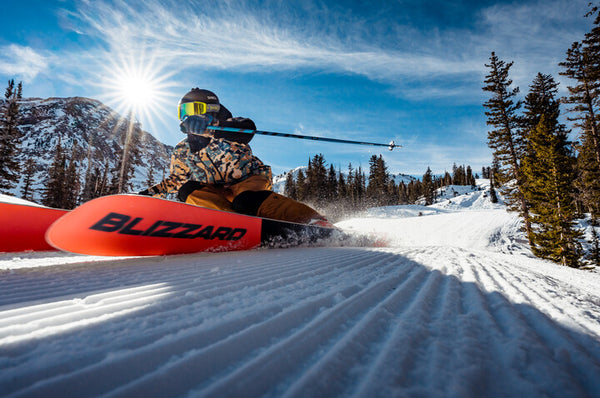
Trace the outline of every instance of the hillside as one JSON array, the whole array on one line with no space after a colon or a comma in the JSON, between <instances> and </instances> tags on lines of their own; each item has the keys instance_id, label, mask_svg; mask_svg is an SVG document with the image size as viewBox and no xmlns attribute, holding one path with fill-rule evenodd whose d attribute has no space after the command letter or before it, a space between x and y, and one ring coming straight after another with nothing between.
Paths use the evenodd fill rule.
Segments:
<instances>
[{"instance_id":1,"label":"hillside","mask_svg":"<svg viewBox=\"0 0 600 398\"><path fill-rule=\"evenodd\" d=\"M22 151L19 158L21 164L32 158L36 163L37 174L34 178L35 200L39 199L54 153L58 141L72 155L72 148L77 147L76 162L83 179L88 166L87 155L90 148L92 155L92 167L98 167L101 171L107 166L111 170L117 162L116 155L123 146L123 138L126 133L130 121L97 100L79 97L49 99L29 98L20 101L20 118L19 129L22 133ZM161 143L147 132L141 131L140 143L141 147L141 164L136 166L134 185L136 191L144 187L148 167L152 166L155 170L156 179L160 179L164 171L168 171L170 155L172 148ZM20 196L20 185L11 192L16 196Z\"/></svg>"},{"instance_id":2,"label":"hillside","mask_svg":"<svg viewBox=\"0 0 600 398\"><path fill-rule=\"evenodd\" d=\"M378 397L401 396L489 397L528 396L567 397L597 396L600 386L600 274L567 268L533 257L525 245L518 218L498 205L490 204L483 188L427 207L414 205L372 209L360 217L337 223L348 232L388 237L388 248L336 247L336 241L324 246L143 258L107 258L54 253L0 253L0 396L277 396Z\"/></svg>"}]
</instances>

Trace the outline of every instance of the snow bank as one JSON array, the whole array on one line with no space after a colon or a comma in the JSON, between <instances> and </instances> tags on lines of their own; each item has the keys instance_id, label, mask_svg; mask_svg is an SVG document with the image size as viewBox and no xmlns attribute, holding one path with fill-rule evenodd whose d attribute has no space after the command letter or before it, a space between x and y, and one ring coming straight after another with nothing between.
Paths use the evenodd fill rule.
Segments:
<instances>
[{"instance_id":1,"label":"snow bank","mask_svg":"<svg viewBox=\"0 0 600 398\"><path fill-rule=\"evenodd\" d=\"M335 225L343 229L359 233L371 233L385 238L391 247L407 247L442 246L484 250L485 249L506 252L518 252L526 254L530 252L520 230L520 222L516 215L510 214L503 210L473 211L466 213L440 213L428 214L398 218L398 212L392 211L393 216L387 218L381 217L372 217L358 218L340 222Z\"/></svg>"},{"instance_id":2,"label":"snow bank","mask_svg":"<svg viewBox=\"0 0 600 398\"><path fill-rule=\"evenodd\" d=\"M489 250L510 253L531 254L522 231L519 217L514 213L508 213L503 205L491 203L485 184L475 191L470 187L445 187L449 189L464 192L462 195L448 199L443 198L435 204L430 206L413 205L381 207L369 209L363 216L337 223L336 226L355 233L367 233L383 237L391 247L434 246L459 247L468 249Z\"/></svg>"},{"instance_id":3,"label":"snow bank","mask_svg":"<svg viewBox=\"0 0 600 398\"><path fill-rule=\"evenodd\" d=\"M0 194L0 202L9 203L21 204L26 205L43 207L33 202L32 202L12 196L3 194Z\"/></svg>"}]
</instances>

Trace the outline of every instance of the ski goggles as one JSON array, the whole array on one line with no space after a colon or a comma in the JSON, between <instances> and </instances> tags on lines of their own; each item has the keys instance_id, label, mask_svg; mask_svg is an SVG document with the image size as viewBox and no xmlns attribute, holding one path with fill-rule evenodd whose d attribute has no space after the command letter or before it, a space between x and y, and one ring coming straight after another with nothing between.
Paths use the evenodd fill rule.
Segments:
<instances>
[{"instance_id":1,"label":"ski goggles","mask_svg":"<svg viewBox=\"0 0 600 398\"><path fill-rule=\"evenodd\" d=\"M178 104L178 115L180 120L183 120L186 116L199 115L209 113L217 113L220 109L220 104L211 104L198 101L193 102L187 102Z\"/></svg>"}]
</instances>

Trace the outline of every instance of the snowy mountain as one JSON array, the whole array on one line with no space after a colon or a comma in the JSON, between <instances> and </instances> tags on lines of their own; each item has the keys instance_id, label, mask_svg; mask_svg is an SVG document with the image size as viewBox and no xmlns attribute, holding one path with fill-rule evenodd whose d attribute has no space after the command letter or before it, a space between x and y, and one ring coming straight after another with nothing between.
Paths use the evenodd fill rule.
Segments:
<instances>
[{"instance_id":1,"label":"snowy mountain","mask_svg":"<svg viewBox=\"0 0 600 398\"><path fill-rule=\"evenodd\" d=\"M273 177L273 191L278 192L276 193L284 194L286 181L289 174L292 174L294 181L297 181L298 174L301 169L305 176L308 169L308 166L299 166L287 172Z\"/></svg>"},{"instance_id":2,"label":"snowy mountain","mask_svg":"<svg viewBox=\"0 0 600 398\"><path fill-rule=\"evenodd\" d=\"M412 181L416 181L418 180L416 177L408 175L402 173L399 173L395 174L390 174L390 178L394 181L397 186L401 183L403 183L407 185Z\"/></svg>"},{"instance_id":3,"label":"snowy mountain","mask_svg":"<svg viewBox=\"0 0 600 398\"><path fill-rule=\"evenodd\" d=\"M432 207L440 208L455 209L476 208L494 206L492 207L504 206L504 202L501 193L495 192L498 199L498 204L492 204L490 200L490 183L488 179L476 179L476 186L464 185L450 185L437 189L435 193L434 205Z\"/></svg>"},{"instance_id":4,"label":"snowy mountain","mask_svg":"<svg viewBox=\"0 0 600 398\"><path fill-rule=\"evenodd\" d=\"M35 159L37 172L35 187L38 191L34 197L39 200L40 192L54 155L54 150L59 140L69 155L75 145L78 149L77 165L83 176L87 167L87 155L90 145L93 154L92 166L98 166L102 171L106 164L111 168L116 164L118 148L122 147L120 136L124 134L130 121L97 100L79 97L70 98L26 99L19 102L20 116L19 128L23 135L20 161L23 165L27 159ZM172 148L161 143L147 132L141 131L142 164L136 167L134 186L137 191L145 186L143 182L147 176L147 170L150 166L154 168L157 179L161 179L163 171L168 170L169 158ZM20 187L13 189L13 194L19 195Z\"/></svg>"},{"instance_id":5,"label":"snowy mountain","mask_svg":"<svg viewBox=\"0 0 600 398\"><path fill-rule=\"evenodd\" d=\"M525 242L519 218L487 198L484 184L479 190L448 197L431 206L416 205L375 208L358 217L336 224L351 234L373 234L387 241L387 247L340 247L331 241L327 246L142 258L111 258L52 253L0 253L0 396L159 396L414 397L593 397L600 391L600 274L567 268L533 257Z\"/></svg>"}]
</instances>

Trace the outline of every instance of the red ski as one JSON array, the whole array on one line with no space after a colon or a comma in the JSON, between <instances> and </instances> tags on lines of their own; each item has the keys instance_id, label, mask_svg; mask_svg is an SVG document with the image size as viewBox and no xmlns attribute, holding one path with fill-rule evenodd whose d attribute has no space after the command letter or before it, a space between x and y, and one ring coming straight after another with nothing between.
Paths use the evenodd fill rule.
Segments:
<instances>
[{"instance_id":1,"label":"red ski","mask_svg":"<svg viewBox=\"0 0 600 398\"><path fill-rule=\"evenodd\" d=\"M58 209L17 203L8 203L0 202L0 252L44 251L56 249L47 243L44 237L47 229L56 220L68 212L67 210Z\"/></svg>"},{"instance_id":2,"label":"red ski","mask_svg":"<svg viewBox=\"0 0 600 398\"><path fill-rule=\"evenodd\" d=\"M95 199L82 205L65 215L53 224L46 233L46 241L58 249L81 254L116 256L136 256L178 254L208 251L224 251L252 249L275 241L300 243L315 240L331 235L336 229L290 223L233 213L214 210L172 201L137 195L113 195Z\"/></svg>"}]
</instances>

